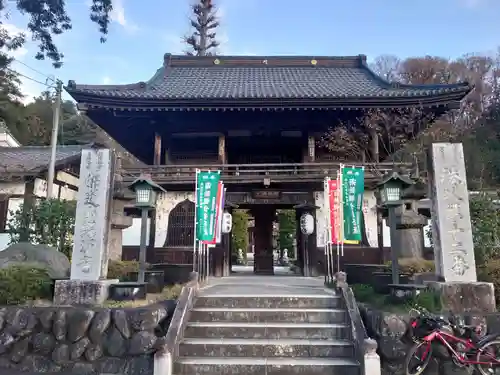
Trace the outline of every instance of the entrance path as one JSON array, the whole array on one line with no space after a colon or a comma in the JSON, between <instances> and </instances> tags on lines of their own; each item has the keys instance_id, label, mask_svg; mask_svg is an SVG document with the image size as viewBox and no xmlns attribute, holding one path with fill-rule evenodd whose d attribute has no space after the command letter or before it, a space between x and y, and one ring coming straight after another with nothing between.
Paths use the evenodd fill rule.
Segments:
<instances>
[{"instance_id":1,"label":"entrance path","mask_svg":"<svg viewBox=\"0 0 500 375\"><path fill-rule=\"evenodd\" d=\"M324 287L324 277L317 278L294 276L269 276L251 275L249 276L231 276L220 278L213 278L209 279L207 285L200 289L200 296L221 297L237 296L248 297L275 296L312 297L331 297L334 293Z\"/></svg>"}]
</instances>

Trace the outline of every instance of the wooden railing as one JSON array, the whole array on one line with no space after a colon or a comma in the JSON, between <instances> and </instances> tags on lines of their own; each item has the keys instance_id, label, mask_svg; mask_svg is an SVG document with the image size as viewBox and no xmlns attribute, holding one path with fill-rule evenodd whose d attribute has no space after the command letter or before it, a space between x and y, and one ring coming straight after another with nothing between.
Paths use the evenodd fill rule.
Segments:
<instances>
[{"instance_id":1,"label":"wooden railing","mask_svg":"<svg viewBox=\"0 0 500 375\"><path fill-rule=\"evenodd\" d=\"M341 162L328 162L326 163L305 163L283 164L224 164L216 165L212 164L186 165L162 165L137 168L128 168L123 171L124 182L131 182L142 173L150 174L152 179L158 184L181 184L194 183L196 170L220 170L225 184L246 183L262 183L263 179L268 178L273 182L320 182L327 176L334 177L339 169ZM384 174L395 168L411 168L411 163L368 163L364 164L357 164L353 166L365 166L365 179L374 181L379 179ZM352 164L341 163L348 167Z\"/></svg>"}]
</instances>

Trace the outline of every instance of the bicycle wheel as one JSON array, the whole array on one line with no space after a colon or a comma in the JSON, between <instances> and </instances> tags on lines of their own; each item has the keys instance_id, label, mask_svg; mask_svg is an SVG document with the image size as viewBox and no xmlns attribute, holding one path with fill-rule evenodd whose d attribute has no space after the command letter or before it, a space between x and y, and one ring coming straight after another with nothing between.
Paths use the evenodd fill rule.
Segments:
<instances>
[{"instance_id":1,"label":"bicycle wheel","mask_svg":"<svg viewBox=\"0 0 500 375\"><path fill-rule=\"evenodd\" d=\"M421 375L425 370L430 362L432 355L432 348L431 343L427 342L419 342L411 347L406 356L405 361L406 375Z\"/></svg>"},{"instance_id":2,"label":"bicycle wheel","mask_svg":"<svg viewBox=\"0 0 500 375\"><path fill-rule=\"evenodd\" d=\"M492 375L500 372L500 340L493 340L486 343L478 349L476 356L476 362L489 363L487 364L477 364L476 368L481 375Z\"/></svg>"}]
</instances>

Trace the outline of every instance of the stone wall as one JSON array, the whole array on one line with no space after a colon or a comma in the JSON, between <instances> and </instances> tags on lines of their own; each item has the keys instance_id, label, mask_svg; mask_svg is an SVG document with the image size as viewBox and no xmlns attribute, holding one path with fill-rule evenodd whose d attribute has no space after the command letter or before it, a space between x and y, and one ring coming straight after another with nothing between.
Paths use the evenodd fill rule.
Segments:
<instances>
[{"instance_id":1,"label":"stone wall","mask_svg":"<svg viewBox=\"0 0 500 375\"><path fill-rule=\"evenodd\" d=\"M401 340L406 330L410 318L408 314L387 312L378 310L362 304L358 304L363 321L367 331L368 336L376 340L378 344L378 353L380 357L382 368L382 375L406 375L404 367L405 356L411 344L405 343ZM466 370L455 366L451 361L442 359L431 362L424 375L463 375L468 374ZM486 323L486 328L485 333L500 332L500 314L496 313L484 316L482 320ZM467 322L469 317L465 317Z\"/></svg>"},{"instance_id":2,"label":"stone wall","mask_svg":"<svg viewBox=\"0 0 500 375\"><path fill-rule=\"evenodd\" d=\"M137 308L119 309L71 307L10 307L0 308L0 373L7 373L6 370L32 372L48 372L71 371L78 374L97 374L101 373L131 375L135 374L148 375L153 373L153 354L163 347L166 333L175 305L175 301L167 301L163 303Z\"/></svg>"}]
</instances>

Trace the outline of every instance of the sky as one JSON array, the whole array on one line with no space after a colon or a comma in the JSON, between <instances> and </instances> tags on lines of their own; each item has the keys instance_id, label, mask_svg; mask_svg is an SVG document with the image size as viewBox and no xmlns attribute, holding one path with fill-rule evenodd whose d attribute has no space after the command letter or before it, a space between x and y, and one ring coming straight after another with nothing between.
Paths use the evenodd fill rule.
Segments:
<instances>
[{"instance_id":1,"label":"sky","mask_svg":"<svg viewBox=\"0 0 500 375\"><path fill-rule=\"evenodd\" d=\"M221 55L303 55L322 56L366 54L369 60L383 54L392 54L401 57L432 55L454 58L467 53L494 53L500 44L500 1L496 0L309 0L212 0L218 6L221 26L218 31ZM24 77L22 88L27 102L46 88L47 77L60 79L66 84L69 80L89 84L125 84L148 80L162 64L164 53L182 54L185 48L181 38L189 32L189 5L192 0L113 0L114 8L107 42L101 45L97 28L88 18L89 0L66 0L74 29L54 39L65 56L63 68L54 69L49 61L37 61L34 57L37 50L36 43L30 41L13 53L15 60L13 68L30 79ZM24 31L28 20L12 8L5 25L9 31Z\"/></svg>"}]
</instances>

